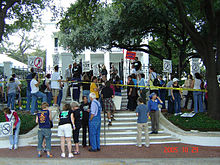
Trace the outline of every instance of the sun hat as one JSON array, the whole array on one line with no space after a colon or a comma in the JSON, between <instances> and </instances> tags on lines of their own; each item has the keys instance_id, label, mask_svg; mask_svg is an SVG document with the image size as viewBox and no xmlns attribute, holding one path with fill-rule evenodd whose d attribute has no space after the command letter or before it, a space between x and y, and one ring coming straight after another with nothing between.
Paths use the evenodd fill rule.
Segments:
<instances>
[{"instance_id":1,"label":"sun hat","mask_svg":"<svg viewBox=\"0 0 220 165\"><path fill-rule=\"evenodd\" d=\"M175 79L174 77L173 82L178 82L179 81L176 77Z\"/></svg>"},{"instance_id":2,"label":"sun hat","mask_svg":"<svg viewBox=\"0 0 220 165\"><path fill-rule=\"evenodd\" d=\"M153 92L149 97L151 100L153 96L157 94Z\"/></svg>"}]
</instances>

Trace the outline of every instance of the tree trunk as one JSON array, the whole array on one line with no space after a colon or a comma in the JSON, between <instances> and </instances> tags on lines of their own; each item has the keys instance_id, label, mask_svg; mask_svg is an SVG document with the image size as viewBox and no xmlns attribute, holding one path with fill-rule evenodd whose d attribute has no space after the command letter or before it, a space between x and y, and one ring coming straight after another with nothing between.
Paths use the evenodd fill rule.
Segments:
<instances>
[{"instance_id":1,"label":"tree trunk","mask_svg":"<svg viewBox=\"0 0 220 165\"><path fill-rule=\"evenodd\" d=\"M220 103L220 89L217 80L217 74L216 70L217 66L215 60L215 56L213 50L211 51L207 51L208 54L206 56L206 63L208 82L207 80L208 88L208 113L211 117L215 119L220 120L220 109L219 111Z\"/></svg>"}]
</instances>

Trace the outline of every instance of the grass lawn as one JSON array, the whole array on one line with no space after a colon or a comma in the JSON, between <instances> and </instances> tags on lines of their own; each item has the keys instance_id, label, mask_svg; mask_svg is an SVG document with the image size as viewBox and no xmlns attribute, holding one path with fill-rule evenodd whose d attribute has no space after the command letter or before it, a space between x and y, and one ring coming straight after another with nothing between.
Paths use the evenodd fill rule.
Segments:
<instances>
[{"instance_id":1,"label":"grass lawn","mask_svg":"<svg viewBox=\"0 0 220 165\"><path fill-rule=\"evenodd\" d=\"M35 116L30 115L30 113L22 111L17 111L18 113L19 118L20 116L21 122L20 134L24 134L28 132L32 129L37 125L35 122ZM4 122L6 121L5 119L4 114L1 110L0 113L0 122Z\"/></svg>"},{"instance_id":2,"label":"grass lawn","mask_svg":"<svg viewBox=\"0 0 220 165\"><path fill-rule=\"evenodd\" d=\"M220 131L220 121L216 120L213 119L208 116L207 113L197 113L194 117L190 118L179 117L181 115L175 116L166 112L165 112L163 113L166 118L175 125L182 129L186 131L192 130L205 131Z\"/></svg>"}]
</instances>

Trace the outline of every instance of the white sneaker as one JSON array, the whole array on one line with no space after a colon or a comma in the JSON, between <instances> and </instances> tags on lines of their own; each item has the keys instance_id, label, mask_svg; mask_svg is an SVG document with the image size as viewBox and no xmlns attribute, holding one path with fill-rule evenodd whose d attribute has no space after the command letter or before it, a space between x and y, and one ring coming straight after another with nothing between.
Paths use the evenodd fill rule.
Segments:
<instances>
[{"instance_id":1,"label":"white sneaker","mask_svg":"<svg viewBox=\"0 0 220 165\"><path fill-rule=\"evenodd\" d=\"M13 145L10 145L9 148L9 150L12 150L13 149Z\"/></svg>"},{"instance_id":2,"label":"white sneaker","mask_svg":"<svg viewBox=\"0 0 220 165\"><path fill-rule=\"evenodd\" d=\"M74 158L74 155L71 153L69 153L68 158Z\"/></svg>"},{"instance_id":3,"label":"white sneaker","mask_svg":"<svg viewBox=\"0 0 220 165\"><path fill-rule=\"evenodd\" d=\"M183 113L181 112L177 113L180 115Z\"/></svg>"},{"instance_id":4,"label":"white sneaker","mask_svg":"<svg viewBox=\"0 0 220 165\"><path fill-rule=\"evenodd\" d=\"M22 107L19 107L19 110L22 110Z\"/></svg>"},{"instance_id":5,"label":"white sneaker","mask_svg":"<svg viewBox=\"0 0 220 165\"><path fill-rule=\"evenodd\" d=\"M178 114L179 113L175 113L174 116L177 116Z\"/></svg>"},{"instance_id":6,"label":"white sneaker","mask_svg":"<svg viewBox=\"0 0 220 165\"><path fill-rule=\"evenodd\" d=\"M61 157L65 158L65 153L63 153L62 152Z\"/></svg>"},{"instance_id":7,"label":"white sneaker","mask_svg":"<svg viewBox=\"0 0 220 165\"><path fill-rule=\"evenodd\" d=\"M145 147L149 148L150 145L145 145Z\"/></svg>"},{"instance_id":8,"label":"white sneaker","mask_svg":"<svg viewBox=\"0 0 220 165\"><path fill-rule=\"evenodd\" d=\"M15 150L18 149L18 145L15 144L14 147Z\"/></svg>"},{"instance_id":9,"label":"white sneaker","mask_svg":"<svg viewBox=\"0 0 220 165\"><path fill-rule=\"evenodd\" d=\"M143 146L141 145L135 145L140 148Z\"/></svg>"}]
</instances>

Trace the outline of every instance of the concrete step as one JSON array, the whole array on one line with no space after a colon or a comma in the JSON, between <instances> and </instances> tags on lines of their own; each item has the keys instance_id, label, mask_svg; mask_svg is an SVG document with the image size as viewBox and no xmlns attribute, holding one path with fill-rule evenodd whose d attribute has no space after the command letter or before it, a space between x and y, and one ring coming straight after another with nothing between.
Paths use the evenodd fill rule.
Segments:
<instances>
[{"instance_id":1,"label":"concrete step","mask_svg":"<svg viewBox=\"0 0 220 165\"><path fill-rule=\"evenodd\" d=\"M107 138L111 138L115 139L120 138L127 138L132 139L136 138L137 134L137 132L132 132L128 134L125 133L127 132L123 133L119 132L121 133L114 132L116 133L109 132L108 133L107 132L105 136L104 133L101 133L100 136L102 138L104 138L104 136ZM171 137L171 134L164 133L160 133L158 134L149 134L149 138L152 139L164 138L168 138ZM58 138L59 140L58 134L56 133L52 133L52 139L56 139ZM80 140L82 137L82 133L80 133L79 136ZM142 133L143 139L145 135L143 131Z\"/></svg>"},{"instance_id":2,"label":"concrete step","mask_svg":"<svg viewBox=\"0 0 220 165\"><path fill-rule=\"evenodd\" d=\"M101 139L100 144L102 145L106 145L104 144L109 145L136 145L136 139L135 139L129 140L131 139L126 140L122 139L124 140L106 140L104 143L104 139ZM150 139L150 144L154 144L171 143L179 143L180 141L180 139L172 138L163 138L161 139ZM53 142L53 138L51 144L53 146L60 146L60 141L58 140L54 140ZM33 142L31 142L30 145L33 146L37 146L37 141ZM145 142L144 144L144 139L142 139L142 143L144 146ZM81 146L81 141L79 142L80 144Z\"/></svg>"},{"instance_id":3,"label":"concrete step","mask_svg":"<svg viewBox=\"0 0 220 165\"><path fill-rule=\"evenodd\" d=\"M137 127L125 127L121 128L113 127L106 127L106 129L105 129L106 133L111 132L119 132L123 133L121 132L127 132L125 133L130 134L132 132L137 132ZM57 133L57 128L53 128L51 129L52 133ZM160 133L164 133L164 130L163 129L159 129L158 133L159 132ZM101 133L104 132L104 128L102 126L101 129ZM149 127L148 132L151 132L151 130ZM80 129L80 131L81 133L82 129Z\"/></svg>"}]
</instances>

